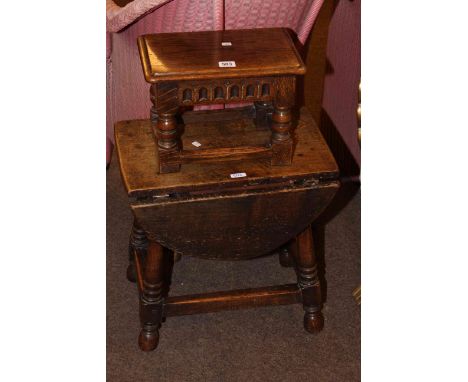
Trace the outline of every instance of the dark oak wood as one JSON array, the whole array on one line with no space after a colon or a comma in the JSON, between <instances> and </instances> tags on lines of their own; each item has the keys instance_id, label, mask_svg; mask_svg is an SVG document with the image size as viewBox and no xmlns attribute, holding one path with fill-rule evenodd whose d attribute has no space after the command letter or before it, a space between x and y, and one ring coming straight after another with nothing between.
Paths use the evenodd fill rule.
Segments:
<instances>
[{"instance_id":1,"label":"dark oak wood","mask_svg":"<svg viewBox=\"0 0 468 382\"><path fill-rule=\"evenodd\" d=\"M268 128L272 122L273 106L272 102L266 101L258 101L254 103L255 111L255 125L259 128Z\"/></svg>"},{"instance_id":2,"label":"dark oak wood","mask_svg":"<svg viewBox=\"0 0 468 382\"><path fill-rule=\"evenodd\" d=\"M163 173L172 172L177 172L180 168L180 164L177 160L181 146L179 134L177 127L176 115L179 108L179 104L177 98L177 86L172 83L162 83L157 86L152 86L150 90L153 104L150 115L153 123L153 131L156 138L160 165L159 172Z\"/></svg>"},{"instance_id":3,"label":"dark oak wood","mask_svg":"<svg viewBox=\"0 0 468 382\"><path fill-rule=\"evenodd\" d=\"M304 328L311 333L317 333L323 329L324 319L321 311L322 307L322 301L320 283L318 276L318 271L314 248L311 226L309 226L297 236L297 248L291 252L295 259L296 269L298 277L298 285L302 292L302 301L305 312L304 317Z\"/></svg>"},{"instance_id":4,"label":"dark oak wood","mask_svg":"<svg viewBox=\"0 0 468 382\"><path fill-rule=\"evenodd\" d=\"M116 125L116 142L122 165L122 173L127 184L145 184L146 180L151 180L146 189L138 192L128 188L129 195L137 198L132 204L132 209L137 220L146 232L150 233L152 239L180 254L207 258L240 259L263 255L277 248L305 229L331 200L338 188L336 166L316 126L302 120L295 132L299 139L292 165L273 171L266 163L259 160L254 163L250 161L206 164L202 167L194 163L177 174L154 175L151 168L155 163L149 161L154 144L150 131L150 125L136 121L129 124L124 123ZM218 137L219 130L232 128L245 129L250 126L261 140L264 132L257 130L252 121L239 120L239 122L231 121L225 126L221 122L194 124L186 128L203 129L207 135ZM246 172L246 178L230 179L230 173ZM128 163L134 166L124 167ZM217 130L210 134L210 129ZM227 248L225 242L231 243Z\"/></svg>"},{"instance_id":5,"label":"dark oak wood","mask_svg":"<svg viewBox=\"0 0 468 382\"><path fill-rule=\"evenodd\" d=\"M138 42L145 78L149 82L154 83L160 81L205 79L210 78L225 78L257 76L261 67L263 76L281 75L286 74L299 75L305 73L306 68L292 42L289 32L283 28L268 28L266 29L213 31L201 32L173 33L163 33L140 36ZM219 61L236 61L236 67L230 68L219 68ZM231 42L232 46L222 46L222 42Z\"/></svg>"},{"instance_id":6,"label":"dark oak wood","mask_svg":"<svg viewBox=\"0 0 468 382\"><path fill-rule=\"evenodd\" d=\"M223 110L210 110L190 111L186 111L183 115L183 120L185 124L202 123L222 122L224 123L227 121L236 121L236 123L240 120L245 119L247 120L256 118L257 113L256 109L256 105L249 105L245 106L227 109Z\"/></svg>"},{"instance_id":7,"label":"dark oak wood","mask_svg":"<svg viewBox=\"0 0 468 382\"><path fill-rule=\"evenodd\" d=\"M179 262L181 258L181 254L177 252L174 252L173 256L174 258L174 263L177 262Z\"/></svg>"},{"instance_id":8,"label":"dark oak wood","mask_svg":"<svg viewBox=\"0 0 468 382\"><path fill-rule=\"evenodd\" d=\"M140 316L142 328L139 338L140 349L147 351L154 350L158 344L160 323L164 317L275 305L302 303L304 310L304 327L310 332L318 332L323 327L322 304L310 224L330 202L339 187L337 167L317 127L305 110L291 138L298 141L289 166L272 168L267 159L187 164L179 173L158 174L153 170L159 166L154 151L156 144L152 136L152 125L150 121L135 121L118 123L115 128L116 142L121 172L136 222L131 237L133 260L140 297ZM168 296L174 254L226 260L251 258L271 252L279 247L284 265L294 265L298 276L298 284L293 284L180 296ZM241 142L250 142L253 136L259 142L268 139L269 130L255 124L252 106L226 113L191 112L186 114L186 131L181 140L182 145L186 144L202 129L207 139L202 142L208 148L236 132ZM244 171L248 176L233 179L228 175ZM288 123L281 115L277 124Z\"/></svg>"},{"instance_id":9,"label":"dark oak wood","mask_svg":"<svg viewBox=\"0 0 468 382\"><path fill-rule=\"evenodd\" d=\"M214 193L237 187L241 190L259 188L263 190L269 185L284 185L294 181L307 182L311 183L338 179L338 167L316 124L307 109L303 108L294 134L297 141L291 165L287 166L270 167L268 160L223 162L219 163L193 163L188 165L180 172L161 175L157 175L158 159L154 154L155 143L152 137L151 124L150 120L121 121L115 125L115 134L116 150L120 159L120 166L123 182L130 198L152 200L169 195L182 195L199 191ZM231 113L228 121L223 120L223 113L214 114L214 119L210 120L205 112L186 113L187 120L183 142L184 147L190 144L197 137L199 129L206 133L200 143L209 148L223 140L227 141L233 133L244 145L255 132L255 140L260 143L268 139L268 132L257 129L251 117L251 112L248 108L238 112L236 119ZM231 173L245 172L247 177L233 179L229 177ZM205 117L207 121L201 122Z\"/></svg>"},{"instance_id":10,"label":"dark oak wood","mask_svg":"<svg viewBox=\"0 0 468 382\"><path fill-rule=\"evenodd\" d=\"M272 156L271 150L267 147L249 146L244 146L240 147L232 147L208 149L185 151L180 154L180 163L192 163L200 161L206 162L211 161L219 161L220 159L227 160L231 159L235 160L239 160L243 158L248 158L249 160L258 159L270 159Z\"/></svg>"},{"instance_id":11,"label":"dark oak wood","mask_svg":"<svg viewBox=\"0 0 468 382\"><path fill-rule=\"evenodd\" d=\"M290 249L291 245L296 244L294 239L292 243L291 242L281 248L278 254L280 265L284 267L292 267L295 265L293 256Z\"/></svg>"},{"instance_id":12,"label":"dark oak wood","mask_svg":"<svg viewBox=\"0 0 468 382\"><path fill-rule=\"evenodd\" d=\"M249 77L222 79L215 79L209 78L202 80L162 82L162 83L177 86L178 90L176 95L179 104L183 106L190 106L198 104L218 104L222 103L226 104L244 102L270 102L275 99L277 90L281 87L281 79L285 78L288 79L295 78L294 76L266 77L259 67L258 75L262 74L262 77ZM152 88L159 89L159 85L153 83Z\"/></svg>"},{"instance_id":13,"label":"dark oak wood","mask_svg":"<svg viewBox=\"0 0 468 382\"><path fill-rule=\"evenodd\" d=\"M284 285L240 290L198 294L184 296L170 297L164 302L164 316L174 316L216 312L224 310L233 310L251 308L263 306L292 304L301 302L301 292L296 284L288 284Z\"/></svg>"},{"instance_id":14,"label":"dark oak wood","mask_svg":"<svg viewBox=\"0 0 468 382\"><path fill-rule=\"evenodd\" d=\"M276 98L275 98L273 103L274 107L272 117L272 136L271 140L272 148L272 165L290 165L292 160L293 148L293 142L291 134L292 118L291 109L294 103L295 93L295 77L285 77L277 80Z\"/></svg>"},{"instance_id":15,"label":"dark oak wood","mask_svg":"<svg viewBox=\"0 0 468 382\"><path fill-rule=\"evenodd\" d=\"M136 276L135 261L134 252L138 250L142 251L142 253L146 253L148 245L148 241L145 233L138 225L135 219L134 221L129 240L129 264L127 268L127 279L131 282L136 282Z\"/></svg>"},{"instance_id":16,"label":"dark oak wood","mask_svg":"<svg viewBox=\"0 0 468 382\"><path fill-rule=\"evenodd\" d=\"M150 113L153 124L154 136L157 142L158 173L169 173L178 172L182 164L197 162L235 160L267 158L272 166L291 165L293 148L291 108L294 106L296 75L305 74L305 67L292 41L288 31L283 28L183 33L171 33L139 36L138 41L139 51L145 77L151 85L150 93L153 106ZM253 140L245 146L239 143L236 136L230 136L232 142L236 142L236 147L227 147L223 145L207 149L203 147L194 150L182 145L180 140L184 127L177 127L177 115L180 106L189 106L201 104L239 103L240 102L256 102L258 114L255 119L259 128L267 126L271 128L271 134L268 140L259 146ZM224 61L234 63L234 67L220 67ZM200 137L204 137L204 133L200 131ZM225 47L222 42L230 44Z\"/></svg>"},{"instance_id":17,"label":"dark oak wood","mask_svg":"<svg viewBox=\"0 0 468 382\"><path fill-rule=\"evenodd\" d=\"M322 186L294 187L264 192L254 191L229 195L205 197L194 197L184 200L158 200L154 203L133 203L132 209L136 219L147 232L150 238L157 241L166 247L183 255L188 255L204 258L228 260L252 258L266 254L277 248L305 229L308 224L315 219L330 201L338 189L338 182L331 182Z\"/></svg>"},{"instance_id":18,"label":"dark oak wood","mask_svg":"<svg viewBox=\"0 0 468 382\"><path fill-rule=\"evenodd\" d=\"M140 307L140 317L142 329L140 333L138 342L141 350L146 351L154 350L157 346L159 341L159 327L162 319L163 303L163 293L162 295L164 272L163 257L163 248L158 242L150 241L149 243L141 280Z\"/></svg>"}]
</instances>

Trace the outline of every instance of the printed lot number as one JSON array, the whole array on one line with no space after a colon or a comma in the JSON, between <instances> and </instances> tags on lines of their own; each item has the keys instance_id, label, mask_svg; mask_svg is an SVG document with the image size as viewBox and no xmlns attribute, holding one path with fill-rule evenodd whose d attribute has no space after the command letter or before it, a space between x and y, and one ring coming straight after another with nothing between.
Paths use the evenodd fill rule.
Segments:
<instances>
[{"instance_id":1,"label":"printed lot number","mask_svg":"<svg viewBox=\"0 0 468 382\"><path fill-rule=\"evenodd\" d=\"M230 174L230 177L233 178L238 178L245 177L248 175L244 172L240 172L242 173L236 173Z\"/></svg>"},{"instance_id":2,"label":"printed lot number","mask_svg":"<svg viewBox=\"0 0 468 382\"><path fill-rule=\"evenodd\" d=\"M219 63L219 67L223 68L226 67L236 67L236 65L235 61L220 61Z\"/></svg>"}]
</instances>

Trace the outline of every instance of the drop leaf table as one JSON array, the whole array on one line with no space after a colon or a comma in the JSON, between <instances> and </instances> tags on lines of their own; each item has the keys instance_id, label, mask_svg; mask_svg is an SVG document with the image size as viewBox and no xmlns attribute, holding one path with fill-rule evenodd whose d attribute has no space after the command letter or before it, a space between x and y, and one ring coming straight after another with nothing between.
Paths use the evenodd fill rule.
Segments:
<instances>
[{"instance_id":1,"label":"drop leaf table","mask_svg":"<svg viewBox=\"0 0 468 382\"><path fill-rule=\"evenodd\" d=\"M115 125L115 137L121 173L134 217L134 224L130 238L130 264L127 271L128 278L137 282L139 291L141 328L139 343L141 350L152 351L158 346L160 323L164 317L273 305L301 303L305 311L304 324L306 330L313 333L321 330L323 325L321 293L313 244L311 224L331 201L339 186L337 165L318 128L307 110L303 109L294 132L296 144L290 166L271 166L269 158L187 163L180 172L158 174L159 158L154 152L156 148L150 120L123 121ZM173 254L198 257L208 268L210 260L246 260L271 253L286 246L280 258L282 265L294 264L298 283L258 288L178 296L170 296L169 281L173 266ZM244 145L257 146L270 140L269 129L259 129L255 122L255 106L249 106L244 108L209 112L195 111L183 113L185 132L181 138L185 146L202 133L207 148L218 145L220 138L235 135Z\"/></svg>"}]
</instances>

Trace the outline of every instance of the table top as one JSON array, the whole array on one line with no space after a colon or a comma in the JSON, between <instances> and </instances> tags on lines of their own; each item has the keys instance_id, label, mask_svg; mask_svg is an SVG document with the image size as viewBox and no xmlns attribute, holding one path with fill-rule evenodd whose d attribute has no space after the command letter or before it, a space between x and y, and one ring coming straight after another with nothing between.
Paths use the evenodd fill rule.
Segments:
<instances>
[{"instance_id":1,"label":"table top","mask_svg":"<svg viewBox=\"0 0 468 382\"><path fill-rule=\"evenodd\" d=\"M271 166L268 159L207 163L197 163L183 164L179 173L158 174L158 158L150 120L119 121L115 126L116 149L119 156L122 178L129 197L142 197L153 195L209 189L214 190L237 189L241 190L258 185L286 182L299 179L306 180L329 181L338 178L338 167L314 120L306 108L302 108L300 118L293 137L297 142L291 166ZM206 148L210 146L209 135L217 136L211 142L218 144L220 139L224 139L224 145L246 143L247 138L260 143L267 141L270 134L269 130L260 131L256 128L252 119L239 119L226 122L219 121L205 122L186 122L183 137L183 149L196 149L190 142L197 140ZM231 178L230 174L245 173L245 177ZM195 115L203 115L203 112L191 112Z\"/></svg>"},{"instance_id":2,"label":"table top","mask_svg":"<svg viewBox=\"0 0 468 382\"><path fill-rule=\"evenodd\" d=\"M306 68L293 43L289 32L284 28L269 28L265 29L212 31L202 32L166 33L145 35L138 37L138 43L142 65L146 81L153 83L166 80L181 80L248 77L278 75L299 75L305 73ZM227 62L234 62L236 67L222 66Z\"/></svg>"}]
</instances>

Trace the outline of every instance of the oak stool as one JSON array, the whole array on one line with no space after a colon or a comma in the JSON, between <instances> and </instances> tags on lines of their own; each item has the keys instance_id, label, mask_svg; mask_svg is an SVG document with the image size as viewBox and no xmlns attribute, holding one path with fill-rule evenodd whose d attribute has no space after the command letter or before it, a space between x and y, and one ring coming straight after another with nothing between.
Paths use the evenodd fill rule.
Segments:
<instances>
[{"instance_id":1,"label":"oak stool","mask_svg":"<svg viewBox=\"0 0 468 382\"><path fill-rule=\"evenodd\" d=\"M293 156L292 119L291 108L294 104L296 75L305 74L305 66L295 47L287 30L283 28L266 29L152 34L138 37L138 44L145 80L151 84L150 91L152 104L151 115L159 160L158 173L170 173L179 171L182 163L190 163L203 161L251 159L268 158L272 165L290 165ZM246 146L238 143L235 136L225 136L217 147L205 147L203 129L193 144L183 145L180 138L183 133L179 112L183 106L255 102L257 127L271 126L271 138L261 146ZM226 141L235 143L226 147Z\"/></svg>"},{"instance_id":2,"label":"oak stool","mask_svg":"<svg viewBox=\"0 0 468 382\"><path fill-rule=\"evenodd\" d=\"M127 273L129 280L136 280L140 294L140 316L142 329L139 338L139 347L145 351L154 350L158 346L160 324L164 317L262 306L301 303L305 311L304 324L306 330L315 334L323 328L322 302L311 228L311 224L330 202L339 187L337 166L333 157L310 114L303 108L295 133L299 137L290 166L271 167L268 159L200 163L196 162L188 164L178 173L156 174L161 162L154 152L156 143L153 138L151 120L123 121L115 125L115 138L121 173L134 217L134 224L130 239L130 262ZM297 283L249 289L170 297L169 286L173 264L173 253L217 260L245 260L270 253L288 243L290 249L281 256L282 265L294 264L298 279ZM209 115L203 111L184 112L185 132L183 139L187 143L200 133L213 140L222 132L228 135L238 136L245 144L256 145L269 140L269 130L258 130L254 122L254 105L237 110L212 111Z\"/></svg>"}]
</instances>

